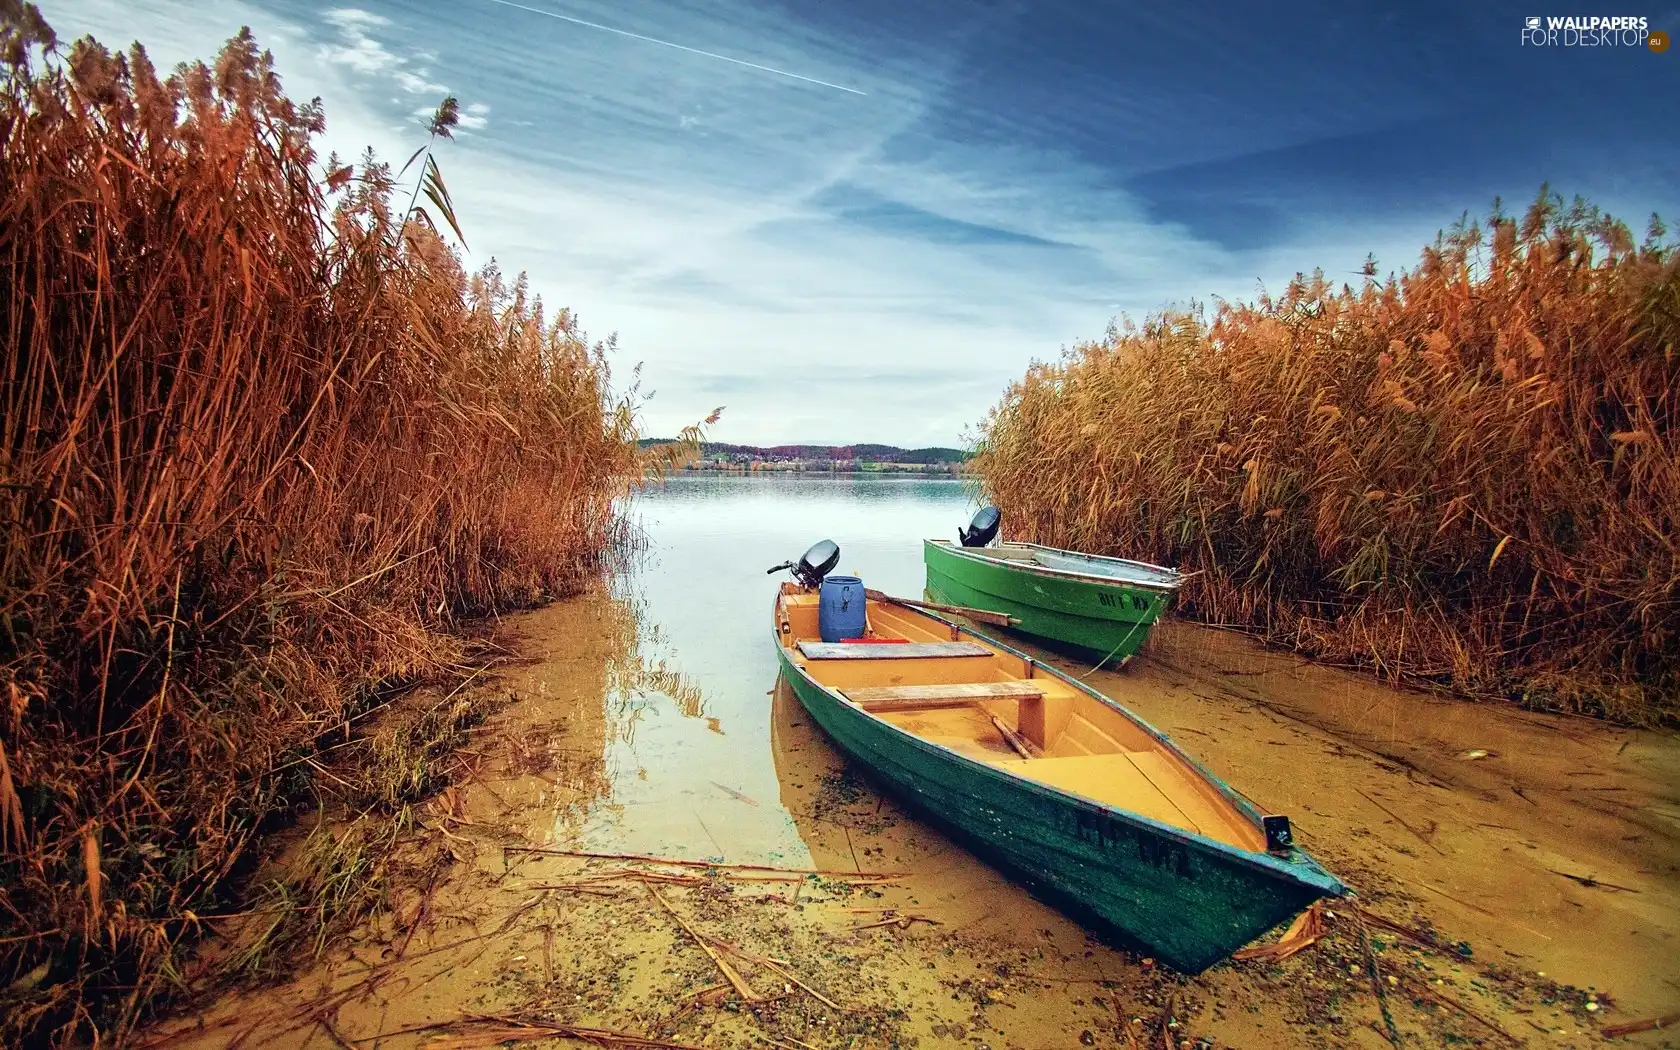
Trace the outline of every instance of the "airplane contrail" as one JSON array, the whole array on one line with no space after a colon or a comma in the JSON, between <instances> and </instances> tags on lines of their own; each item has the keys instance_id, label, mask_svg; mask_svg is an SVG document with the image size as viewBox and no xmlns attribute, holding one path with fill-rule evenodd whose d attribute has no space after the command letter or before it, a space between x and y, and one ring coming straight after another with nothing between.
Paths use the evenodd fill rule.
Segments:
<instances>
[{"instance_id":1,"label":"airplane contrail","mask_svg":"<svg viewBox=\"0 0 1680 1050\"><path fill-rule=\"evenodd\" d=\"M494 3L639 40L656 44L817 85L866 97L866 92L849 87L775 68L600 24L506 0L489 0Z\"/></svg>"}]
</instances>

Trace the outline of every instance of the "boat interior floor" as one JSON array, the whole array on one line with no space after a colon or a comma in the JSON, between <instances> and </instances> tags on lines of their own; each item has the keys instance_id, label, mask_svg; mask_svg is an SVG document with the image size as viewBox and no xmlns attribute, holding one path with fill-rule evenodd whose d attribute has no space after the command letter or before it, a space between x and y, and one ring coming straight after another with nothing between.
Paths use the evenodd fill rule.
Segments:
<instances>
[{"instance_id":1,"label":"boat interior floor","mask_svg":"<svg viewBox=\"0 0 1680 1050\"><path fill-rule=\"evenodd\" d=\"M1126 713L1039 669L1028 659L957 637L948 625L899 606L868 602L869 637L859 643L817 644L816 596L793 589L782 598L778 631L795 664L846 702L916 738L1016 776L1250 850L1264 849L1262 832L1202 775Z\"/></svg>"}]
</instances>

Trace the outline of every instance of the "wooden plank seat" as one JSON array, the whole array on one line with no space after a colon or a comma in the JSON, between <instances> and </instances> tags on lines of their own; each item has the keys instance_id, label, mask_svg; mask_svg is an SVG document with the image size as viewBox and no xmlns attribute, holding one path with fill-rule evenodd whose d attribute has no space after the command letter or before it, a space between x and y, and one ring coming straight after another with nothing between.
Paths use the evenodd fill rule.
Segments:
<instances>
[{"instance_id":1,"label":"wooden plank seat","mask_svg":"<svg viewBox=\"0 0 1680 1050\"><path fill-rule=\"evenodd\" d=\"M977 643L964 641L912 643L829 643L810 641L801 641L798 648L809 659L891 659L945 657L989 657L994 655L991 650Z\"/></svg>"},{"instance_id":2,"label":"wooden plank seat","mask_svg":"<svg viewBox=\"0 0 1680 1050\"><path fill-rule=\"evenodd\" d=\"M1001 698L1032 699L1043 697L1042 690L1031 682L1021 681L862 687L842 690L843 695L863 710L879 712L967 706L981 700Z\"/></svg>"}]
</instances>

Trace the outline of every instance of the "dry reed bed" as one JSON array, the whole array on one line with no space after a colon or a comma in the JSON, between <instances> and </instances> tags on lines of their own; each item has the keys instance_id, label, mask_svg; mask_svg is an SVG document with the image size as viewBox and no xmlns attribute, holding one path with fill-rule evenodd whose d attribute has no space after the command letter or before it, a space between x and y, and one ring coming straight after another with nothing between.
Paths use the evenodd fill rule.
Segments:
<instances>
[{"instance_id":1,"label":"dry reed bed","mask_svg":"<svg viewBox=\"0 0 1680 1050\"><path fill-rule=\"evenodd\" d=\"M1160 315L1029 369L984 421L975 466L1015 538L1173 563L1200 572L1185 588L1186 610L1206 621L1257 629L1274 642L1322 657L1361 663L1396 678L1431 679L1463 690L1645 722L1680 713L1680 558L1674 520L1680 504L1680 259L1656 216L1642 245L1623 224L1578 200L1571 207L1545 189L1524 216L1459 222L1400 277L1337 289L1320 274L1297 278L1280 297Z\"/></svg>"},{"instance_id":2,"label":"dry reed bed","mask_svg":"<svg viewBox=\"0 0 1680 1050\"><path fill-rule=\"evenodd\" d=\"M603 348L491 268L470 276L426 223L407 221L391 170L369 157L354 168L319 163L310 146L323 115L285 99L268 57L243 33L214 60L160 79L138 45L124 56L83 40L64 52L34 8L0 2L0 322L7 347L0 382L0 695L0 1042L120 1039L172 977L200 916L222 909L274 817L315 797L308 757L386 686L444 670L461 659L460 619L567 593L598 572L624 527L614 505L637 474L632 404L612 393Z\"/></svg>"}]
</instances>

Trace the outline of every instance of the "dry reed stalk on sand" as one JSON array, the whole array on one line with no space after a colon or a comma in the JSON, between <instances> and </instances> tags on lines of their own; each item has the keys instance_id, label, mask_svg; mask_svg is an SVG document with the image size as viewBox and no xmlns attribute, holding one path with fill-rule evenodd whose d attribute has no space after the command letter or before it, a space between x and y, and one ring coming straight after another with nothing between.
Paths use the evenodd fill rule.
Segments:
<instances>
[{"instance_id":1,"label":"dry reed stalk on sand","mask_svg":"<svg viewBox=\"0 0 1680 1050\"><path fill-rule=\"evenodd\" d=\"M919 922L934 926L943 925L940 921L921 915L910 913L899 915L893 915L872 923L853 925L848 931L853 933L865 930L887 927L893 927L901 931L907 930L914 924Z\"/></svg>"},{"instance_id":2,"label":"dry reed stalk on sand","mask_svg":"<svg viewBox=\"0 0 1680 1050\"><path fill-rule=\"evenodd\" d=\"M142 47L114 54L89 38L63 48L33 5L0 4L0 327L7 344L0 376L0 988L9 988L0 1043L123 1040L176 967L201 914L227 910L264 830L328 790L364 792L363 805L398 813L439 785L438 747L473 716L459 696L369 757L386 781L327 783L312 756L399 685L461 665L461 620L574 592L596 578L628 533L615 503L637 479L682 457L687 444L640 456L634 443L637 393L612 390L607 343L590 343L569 311L554 311L492 266L470 275L422 214L402 212L393 172L370 156L351 166L313 153L323 114L285 98L267 54L243 31L215 59L160 78ZM335 895L360 868L331 864ZM430 129L447 139L448 103ZM452 227L446 196L432 204ZM435 161L423 175L440 192Z\"/></svg>"},{"instance_id":3,"label":"dry reed stalk on sand","mask_svg":"<svg viewBox=\"0 0 1680 1050\"><path fill-rule=\"evenodd\" d=\"M605 852L566 850L541 847L504 846L504 852L532 855L637 861L644 863L729 871L808 875L849 881L862 880L868 881L900 879L906 877L904 873L869 872L826 869L797 869L766 865L738 864Z\"/></svg>"},{"instance_id":4,"label":"dry reed stalk on sand","mask_svg":"<svg viewBox=\"0 0 1680 1050\"><path fill-rule=\"evenodd\" d=\"M1344 900L1336 905L1337 912L1346 912L1365 924L1378 927L1403 938L1420 947L1439 952L1450 952L1454 950L1450 946L1442 944L1439 938L1430 931L1406 925L1379 915Z\"/></svg>"},{"instance_id":5,"label":"dry reed stalk on sand","mask_svg":"<svg viewBox=\"0 0 1680 1050\"><path fill-rule=\"evenodd\" d=\"M1154 1035L1150 1041L1153 1046L1157 1046L1162 1050L1176 1050L1172 1025L1178 998L1176 990L1168 993L1166 1003L1158 1020Z\"/></svg>"},{"instance_id":6,"label":"dry reed stalk on sand","mask_svg":"<svg viewBox=\"0 0 1680 1050\"><path fill-rule=\"evenodd\" d=\"M740 972L722 954L727 953L749 963L767 969L785 981L791 987L796 987L836 1012L845 1012L843 1008L809 985L792 972L788 962L750 952L735 944L699 931L680 915L656 888L653 882L647 881L643 886L659 905L708 956L746 1003L768 1002L777 996L766 997L754 992Z\"/></svg>"},{"instance_id":7,"label":"dry reed stalk on sand","mask_svg":"<svg viewBox=\"0 0 1680 1050\"><path fill-rule=\"evenodd\" d=\"M986 418L972 463L1013 538L1173 564L1198 573L1182 590L1183 611L1201 620L1256 629L1275 643L1338 663L1355 662L1395 678L1426 679L1474 693L1646 722L1680 715L1680 428L1680 254L1655 216L1642 244L1619 222L1578 200L1571 207L1545 189L1527 214L1461 222L1425 251L1418 267L1387 281L1337 288L1320 273L1295 278L1280 296L1156 316L1030 368Z\"/></svg>"},{"instance_id":8,"label":"dry reed stalk on sand","mask_svg":"<svg viewBox=\"0 0 1680 1050\"><path fill-rule=\"evenodd\" d=\"M836 1012L846 1012L843 1008L804 982L788 968L792 965L784 960L766 957L749 952L734 944L715 937L707 937L712 944L746 961L763 967L783 978L789 986L796 987Z\"/></svg>"},{"instance_id":9,"label":"dry reed stalk on sand","mask_svg":"<svg viewBox=\"0 0 1680 1050\"><path fill-rule=\"evenodd\" d=\"M1360 912L1356 910L1352 912L1365 955L1366 968L1384 1026L1379 1031L1396 1047L1402 1046L1404 1041L1389 1007L1387 992L1377 956L1367 927Z\"/></svg>"},{"instance_id":10,"label":"dry reed stalk on sand","mask_svg":"<svg viewBox=\"0 0 1680 1050\"><path fill-rule=\"evenodd\" d=\"M1605 1026L1599 1030L1599 1034L1608 1038L1612 1038L1680 1025L1680 1012L1675 1012L1659 1017Z\"/></svg>"},{"instance_id":11,"label":"dry reed stalk on sand","mask_svg":"<svg viewBox=\"0 0 1680 1050\"><path fill-rule=\"evenodd\" d=\"M746 1003L760 1002L761 997L748 985L740 973L714 949L709 939L696 930L679 914L671 906L650 882L643 882L644 887L652 898L669 914L713 962Z\"/></svg>"},{"instance_id":12,"label":"dry reed stalk on sand","mask_svg":"<svg viewBox=\"0 0 1680 1050\"><path fill-rule=\"evenodd\" d=\"M1427 980L1402 972L1397 975L1400 982L1423 997L1459 1012L1513 1044L1522 1045L1521 1041L1497 1023L1483 1016L1455 998L1429 986Z\"/></svg>"},{"instance_id":13,"label":"dry reed stalk on sand","mask_svg":"<svg viewBox=\"0 0 1680 1050\"><path fill-rule=\"evenodd\" d=\"M621 1031L576 1025L543 1019L500 1015L464 1015L456 1019L405 1028L381 1034L380 1039L408 1034L439 1033L422 1044L430 1050L486 1050L502 1043L569 1038L606 1047L621 1047L627 1050L702 1050L699 1047Z\"/></svg>"}]
</instances>

